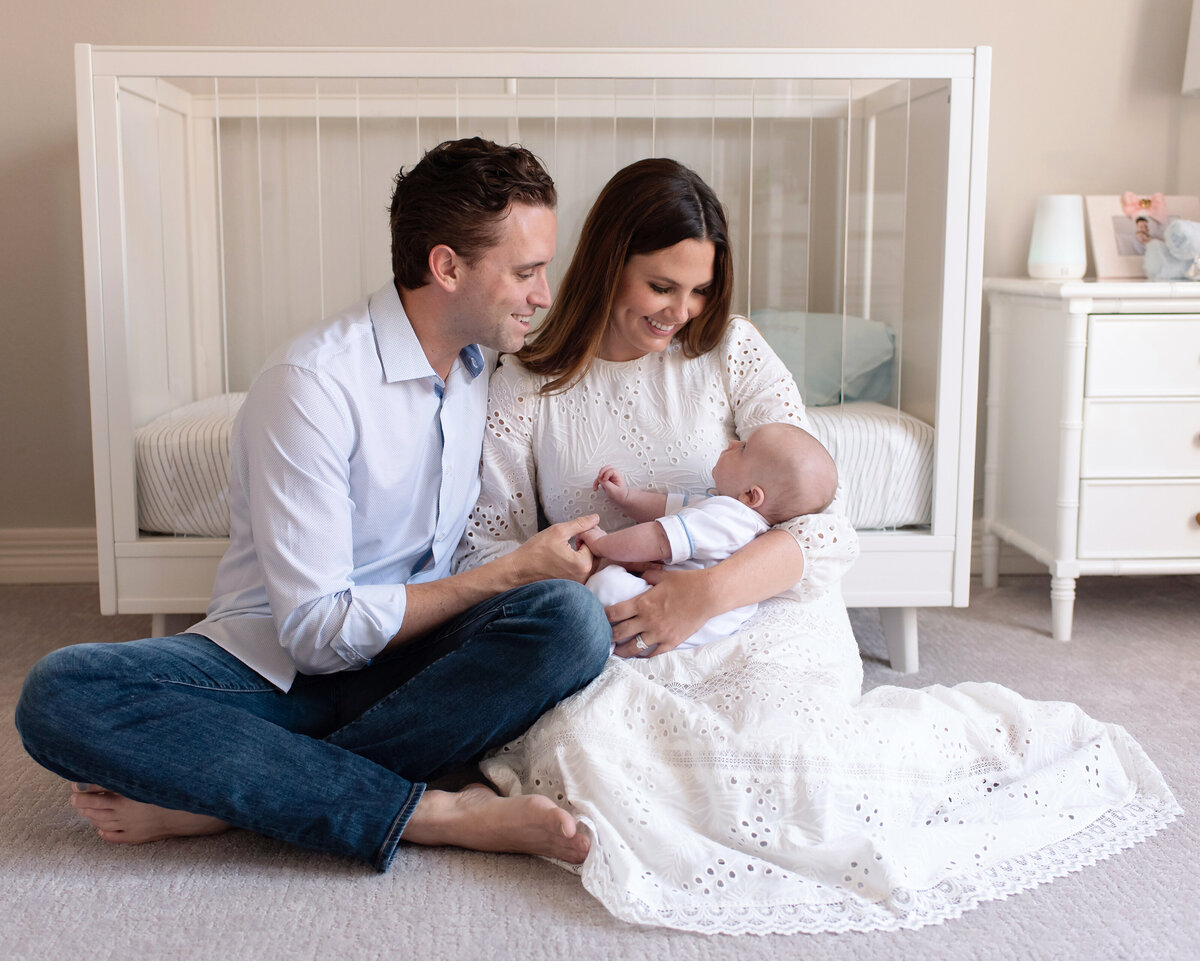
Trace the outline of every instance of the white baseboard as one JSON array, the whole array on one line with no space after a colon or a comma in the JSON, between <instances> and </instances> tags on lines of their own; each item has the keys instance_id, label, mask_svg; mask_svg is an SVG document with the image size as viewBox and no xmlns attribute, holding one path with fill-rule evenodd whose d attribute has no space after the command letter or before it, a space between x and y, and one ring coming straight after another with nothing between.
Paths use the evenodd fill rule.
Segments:
<instances>
[{"instance_id":1,"label":"white baseboard","mask_svg":"<svg viewBox=\"0 0 1200 961\"><path fill-rule=\"evenodd\" d=\"M0 583L94 583L98 581L98 570L96 533L94 528L0 528Z\"/></svg>"}]
</instances>

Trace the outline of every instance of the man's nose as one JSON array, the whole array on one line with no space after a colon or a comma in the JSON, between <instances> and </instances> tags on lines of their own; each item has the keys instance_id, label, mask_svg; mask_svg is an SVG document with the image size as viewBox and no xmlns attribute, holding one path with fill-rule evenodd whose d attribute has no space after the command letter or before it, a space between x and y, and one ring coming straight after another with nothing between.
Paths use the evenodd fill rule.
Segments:
<instances>
[{"instance_id":1,"label":"man's nose","mask_svg":"<svg viewBox=\"0 0 1200 961\"><path fill-rule=\"evenodd\" d=\"M539 282L531 293L529 300L530 304L536 307L543 308L549 308L552 302L548 281L545 273L541 273Z\"/></svg>"}]
</instances>

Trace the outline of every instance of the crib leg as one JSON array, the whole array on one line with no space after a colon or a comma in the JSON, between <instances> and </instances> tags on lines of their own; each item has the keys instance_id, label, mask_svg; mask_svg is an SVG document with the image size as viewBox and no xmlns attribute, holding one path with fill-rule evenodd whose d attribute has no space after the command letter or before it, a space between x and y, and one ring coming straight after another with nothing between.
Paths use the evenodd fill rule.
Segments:
<instances>
[{"instance_id":1,"label":"crib leg","mask_svg":"<svg viewBox=\"0 0 1200 961\"><path fill-rule=\"evenodd\" d=\"M896 608L879 608L879 614L892 668L900 673L916 673L918 669L918 648L917 609L913 607L900 607Z\"/></svg>"},{"instance_id":2,"label":"crib leg","mask_svg":"<svg viewBox=\"0 0 1200 961\"><path fill-rule=\"evenodd\" d=\"M999 538L994 534L986 531L982 537L982 587L989 589L998 587Z\"/></svg>"}]
</instances>

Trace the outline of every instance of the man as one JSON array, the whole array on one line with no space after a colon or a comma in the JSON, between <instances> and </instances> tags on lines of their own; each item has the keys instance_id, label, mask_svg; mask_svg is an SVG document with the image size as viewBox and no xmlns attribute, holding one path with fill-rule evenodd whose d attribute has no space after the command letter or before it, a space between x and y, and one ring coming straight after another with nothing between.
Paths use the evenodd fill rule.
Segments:
<instances>
[{"instance_id":1,"label":"man","mask_svg":"<svg viewBox=\"0 0 1200 961\"><path fill-rule=\"evenodd\" d=\"M476 570L449 577L451 558L476 498L489 373L497 352L519 349L534 311L551 303L545 271L555 249L555 188L529 152L473 139L444 143L397 177L391 209L393 281L362 303L280 349L268 360L249 392L232 434L231 544L219 566L207 618L178 637L64 648L45 657L28 675L17 712L18 729L34 760L73 782L72 804L111 842L130 843L217 832L234 825L306 847L351 855L386 871L400 840L584 860L588 843L571 816L543 797L502 798L481 784L454 793L426 790L426 783L521 733L544 711L597 676L608 654L612 634L601 607L580 583L591 571L592 557L572 539L596 523L595 516L548 528L516 551Z\"/></svg>"}]
</instances>

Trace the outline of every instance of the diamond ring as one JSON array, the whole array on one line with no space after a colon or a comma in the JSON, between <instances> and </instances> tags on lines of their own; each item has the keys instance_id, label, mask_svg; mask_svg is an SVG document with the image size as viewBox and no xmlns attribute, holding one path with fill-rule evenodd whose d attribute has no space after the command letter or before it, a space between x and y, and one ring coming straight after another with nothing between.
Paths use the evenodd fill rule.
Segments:
<instances>
[{"instance_id":1,"label":"diamond ring","mask_svg":"<svg viewBox=\"0 0 1200 961\"><path fill-rule=\"evenodd\" d=\"M649 650L649 645L647 645L640 632L634 636L635 647L639 652Z\"/></svg>"}]
</instances>

